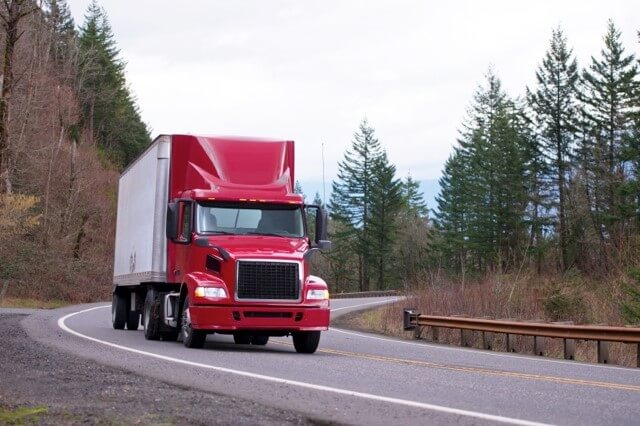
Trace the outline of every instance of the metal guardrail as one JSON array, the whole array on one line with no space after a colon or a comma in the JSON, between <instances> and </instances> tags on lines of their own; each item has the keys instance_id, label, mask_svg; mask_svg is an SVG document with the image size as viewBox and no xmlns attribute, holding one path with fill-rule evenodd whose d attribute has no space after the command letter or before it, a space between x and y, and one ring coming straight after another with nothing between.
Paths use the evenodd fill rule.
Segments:
<instances>
[{"instance_id":1,"label":"metal guardrail","mask_svg":"<svg viewBox=\"0 0 640 426\"><path fill-rule=\"evenodd\" d=\"M379 297L392 296L397 296L399 291L393 290L387 290L385 291L377 291L359 292L339 293L335 293L331 294L330 299L356 298Z\"/></svg>"},{"instance_id":2,"label":"metal guardrail","mask_svg":"<svg viewBox=\"0 0 640 426\"><path fill-rule=\"evenodd\" d=\"M589 340L597 342L598 362L603 363L609 363L609 342L618 342L637 345L637 366L640 367L640 327L621 327L598 325L575 325L569 322L560 322L550 323L539 321L529 321L525 322L509 320L501 320L482 318L473 318L462 316L444 316L422 315L411 309L405 309L403 314L404 330L416 330L416 338L420 333L420 327L431 327L433 341L438 341L438 328L460 329L461 335L461 346L469 346L470 339L469 332L482 332L482 347L486 349L493 349L493 333L499 333L506 334L506 348L508 352L515 352L514 335L534 336L534 354L544 356L544 338L560 338L564 340L564 359L575 359L575 340Z\"/></svg>"}]
</instances>

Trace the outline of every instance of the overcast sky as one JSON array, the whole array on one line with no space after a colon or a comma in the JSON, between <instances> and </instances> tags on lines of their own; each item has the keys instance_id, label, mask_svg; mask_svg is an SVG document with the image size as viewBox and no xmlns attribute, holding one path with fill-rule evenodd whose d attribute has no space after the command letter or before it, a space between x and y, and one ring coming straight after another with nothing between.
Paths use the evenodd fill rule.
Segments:
<instances>
[{"instance_id":1,"label":"overcast sky","mask_svg":"<svg viewBox=\"0 0 640 426\"><path fill-rule=\"evenodd\" d=\"M303 181L321 181L321 145L324 141L327 179L331 181L361 119L366 116L402 177L410 171L415 179L437 179L457 137L457 133L475 89L491 64L510 96L522 96L526 86L534 84L534 73L548 47L552 29L561 25L581 66L599 53L609 17L622 31L626 51L640 53L637 32L640 28L640 1L447 1L281 1L229 1L101 0L111 23L122 58L127 62L126 76L152 134L181 133L262 136L296 140L297 178ZM68 0L77 25L81 25L89 0Z\"/></svg>"}]
</instances>

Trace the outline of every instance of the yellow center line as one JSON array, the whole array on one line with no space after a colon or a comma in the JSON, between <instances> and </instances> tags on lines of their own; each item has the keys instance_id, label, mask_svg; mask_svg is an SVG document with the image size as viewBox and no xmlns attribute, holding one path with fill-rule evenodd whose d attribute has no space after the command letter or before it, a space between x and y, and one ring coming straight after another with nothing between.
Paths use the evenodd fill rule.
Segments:
<instances>
[{"instance_id":1,"label":"yellow center line","mask_svg":"<svg viewBox=\"0 0 640 426\"><path fill-rule=\"evenodd\" d=\"M635 385L596 381L553 376L523 373L505 371L474 367L457 366L431 362L360 353L344 351L332 349L319 349L318 352L354 358L364 359L382 362L407 365L415 365L425 367L459 372L463 372L503 377L517 378L522 379L576 385L597 387L610 389L640 392L640 386ZM283 345L293 346L289 343L275 340L272 342Z\"/></svg>"}]
</instances>

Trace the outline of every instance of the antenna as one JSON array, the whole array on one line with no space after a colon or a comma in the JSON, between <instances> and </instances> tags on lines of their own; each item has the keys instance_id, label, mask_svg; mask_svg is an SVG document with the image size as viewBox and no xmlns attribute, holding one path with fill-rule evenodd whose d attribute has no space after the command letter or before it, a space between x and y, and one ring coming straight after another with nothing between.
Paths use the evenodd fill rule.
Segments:
<instances>
[{"instance_id":1,"label":"antenna","mask_svg":"<svg viewBox=\"0 0 640 426\"><path fill-rule=\"evenodd\" d=\"M326 195L325 176L325 167L324 148L324 142L322 142L322 173L323 193L323 200L322 204L326 204Z\"/></svg>"}]
</instances>

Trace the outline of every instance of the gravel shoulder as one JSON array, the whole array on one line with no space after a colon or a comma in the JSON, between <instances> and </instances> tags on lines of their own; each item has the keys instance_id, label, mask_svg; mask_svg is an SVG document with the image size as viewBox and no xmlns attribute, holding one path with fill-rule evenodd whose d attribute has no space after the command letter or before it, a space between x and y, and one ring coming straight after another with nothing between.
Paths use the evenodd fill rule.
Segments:
<instances>
[{"instance_id":1,"label":"gravel shoulder","mask_svg":"<svg viewBox=\"0 0 640 426\"><path fill-rule=\"evenodd\" d=\"M0 411L12 411L22 407L46 407L46 413L26 420L33 423L48 425L71 424L158 424L195 425L218 424L306 425L322 423L295 412L280 410L249 401L170 385L162 381L137 375L127 371L98 364L43 345L31 339L19 324L25 317L24 313L0 313L0 335L3 341L0 345Z\"/></svg>"}]
</instances>

